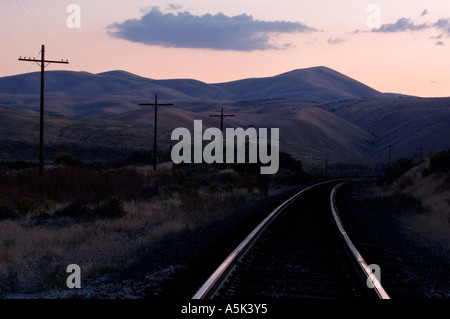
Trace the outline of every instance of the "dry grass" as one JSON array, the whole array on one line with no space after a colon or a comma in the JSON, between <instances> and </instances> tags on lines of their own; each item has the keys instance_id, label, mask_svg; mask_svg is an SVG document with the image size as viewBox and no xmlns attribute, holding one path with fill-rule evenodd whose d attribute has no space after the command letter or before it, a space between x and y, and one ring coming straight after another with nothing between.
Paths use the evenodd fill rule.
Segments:
<instances>
[{"instance_id":1,"label":"dry grass","mask_svg":"<svg viewBox=\"0 0 450 319\"><path fill-rule=\"evenodd\" d=\"M66 269L69 264L79 264L84 278L93 278L110 271L123 270L137 261L150 249L164 238L172 234L194 230L236 213L241 208L267 195L269 183L267 179L258 179L245 171L246 167L240 167L238 171L213 169L207 165L172 169L172 163L161 163L156 173L149 167L131 167L112 169L95 169L87 167L69 166L47 167L42 177L35 168L0 173L0 293L29 290L30 282L40 289L65 286L67 277ZM289 171L292 178L298 173Z\"/></svg>"},{"instance_id":2,"label":"dry grass","mask_svg":"<svg viewBox=\"0 0 450 319\"><path fill-rule=\"evenodd\" d=\"M400 177L387 188L379 188L377 192L382 196L407 195L419 200L426 212L418 214L409 214L405 217L405 221L408 225L416 234L441 244L445 249L450 249L450 186L449 182L450 178L448 174L436 172L431 174L424 174L429 168L429 162L425 162L414 167Z\"/></svg>"},{"instance_id":3,"label":"dry grass","mask_svg":"<svg viewBox=\"0 0 450 319\"><path fill-rule=\"evenodd\" d=\"M12 286L38 278L46 288L64 285L66 276L65 270L68 265L74 263L80 265L84 278L93 277L110 270L119 270L136 261L145 248L169 234L197 228L214 220L235 213L237 208L260 197L257 193L249 194L243 188L229 192L210 193L203 191L189 195L174 193L159 196L147 201L135 200L124 202L124 207L127 213L122 219L98 219L87 222L78 223L67 217L59 217L38 225L31 216L16 221L6 220L0 222L0 278L4 279L0 284L0 291L14 289Z\"/></svg>"}]
</instances>

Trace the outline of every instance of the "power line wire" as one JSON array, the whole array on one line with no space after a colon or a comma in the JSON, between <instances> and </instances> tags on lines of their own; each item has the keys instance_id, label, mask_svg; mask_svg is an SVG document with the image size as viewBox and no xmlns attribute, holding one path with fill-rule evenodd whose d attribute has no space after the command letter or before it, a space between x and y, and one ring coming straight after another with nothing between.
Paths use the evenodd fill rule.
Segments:
<instances>
[{"instance_id":1,"label":"power line wire","mask_svg":"<svg viewBox=\"0 0 450 319\"><path fill-rule=\"evenodd\" d=\"M20 88L28 74L30 74L30 72L34 64L31 64L27 71L25 75L23 75L17 86L11 94L7 102L7 103L4 104L4 107L7 107L11 102L13 98L16 94L19 88Z\"/></svg>"},{"instance_id":2,"label":"power line wire","mask_svg":"<svg viewBox=\"0 0 450 319\"><path fill-rule=\"evenodd\" d=\"M10 47L11 48L21 54L29 53L29 50L27 53L26 51L19 42L14 39L0 24L0 33Z\"/></svg>"},{"instance_id":3,"label":"power line wire","mask_svg":"<svg viewBox=\"0 0 450 319\"><path fill-rule=\"evenodd\" d=\"M17 0L17 4L18 3L20 8L25 15L28 20L32 25L42 38L42 39L51 44L52 47L58 55L63 56L64 56L61 51L42 25L39 20L33 12L33 11L28 5L26 1L27 0L22 0L23 5L22 5L20 0Z\"/></svg>"},{"instance_id":4,"label":"power line wire","mask_svg":"<svg viewBox=\"0 0 450 319\"><path fill-rule=\"evenodd\" d=\"M57 55L64 56L65 56L60 49L57 44L50 36L42 25L39 20L30 8L27 3L26 0L23 0L24 3L27 8L43 32L47 37L50 41L50 42L56 51Z\"/></svg>"}]
</instances>

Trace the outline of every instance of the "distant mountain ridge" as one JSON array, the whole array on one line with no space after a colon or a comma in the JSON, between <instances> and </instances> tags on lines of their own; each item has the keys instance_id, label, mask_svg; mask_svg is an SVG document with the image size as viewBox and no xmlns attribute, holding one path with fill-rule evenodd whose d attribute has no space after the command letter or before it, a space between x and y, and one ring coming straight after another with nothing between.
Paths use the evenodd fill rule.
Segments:
<instances>
[{"instance_id":1,"label":"distant mountain ridge","mask_svg":"<svg viewBox=\"0 0 450 319\"><path fill-rule=\"evenodd\" d=\"M275 98L280 98L322 103L347 99L358 98L370 98L383 97L383 93L375 90L351 78L329 68L325 67L312 67L314 68L301 69L295 70L272 77L248 79L216 84L217 87L224 89L231 93L236 97L240 99L251 100Z\"/></svg>"},{"instance_id":2,"label":"distant mountain ridge","mask_svg":"<svg viewBox=\"0 0 450 319\"><path fill-rule=\"evenodd\" d=\"M174 79L158 80L142 77L123 71L112 71L96 74L86 72L66 71L46 71L46 94L50 96L116 96L120 95L133 96L151 96L157 93L168 100L224 100L228 101L274 99L284 99L322 103L354 98L365 98L384 97L382 93L336 71L325 67L315 67L304 69L299 69L271 77L253 78L221 83L209 84L191 79ZM40 72L30 73L0 78L0 93L8 94L17 90L15 94L38 94L40 86Z\"/></svg>"},{"instance_id":3,"label":"distant mountain ridge","mask_svg":"<svg viewBox=\"0 0 450 319\"><path fill-rule=\"evenodd\" d=\"M280 131L280 148L311 165L322 163L326 157L331 163L341 161L387 161L387 145L392 145L392 161L400 157L417 156L419 150L424 154L450 148L450 98L422 98L389 93L382 93L345 75L326 67L295 70L271 77L251 78L221 83L210 84L191 79L175 79L157 80L143 77L124 71L112 71L96 74L85 72L61 71L46 71L46 134L49 148L53 147L54 153L45 153L52 158L62 151L83 150L84 158L89 159L90 151L98 146L108 154L111 147L117 152L122 149L148 148L152 145L153 108L139 105L144 102L152 102L156 92L160 101L174 103L172 107L162 107L158 117L158 130L162 145L169 148L171 132L178 127L193 129L193 120L202 120L204 127L218 127L221 121L209 115L219 113L222 107L229 113L236 116L224 119L224 127L278 127ZM36 148L38 141L40 74L36 72L0 78L0 158L33 158L32 147Z\"/></svg>"}]
</instances>

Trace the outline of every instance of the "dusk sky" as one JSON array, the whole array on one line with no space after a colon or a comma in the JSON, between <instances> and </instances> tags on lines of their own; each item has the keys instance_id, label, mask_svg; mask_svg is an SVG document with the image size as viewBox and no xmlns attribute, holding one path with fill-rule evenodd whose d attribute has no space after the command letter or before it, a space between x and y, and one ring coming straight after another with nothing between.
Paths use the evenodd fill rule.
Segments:
<instances>
[{"instance_id":1,"label":"dusk sky","mask_svg":"<svg viewBox=\"0 0 450 319\"><path fill-rule=\"evenodd\" d=\"M46 58L52 60L69 59L70 65L51 64L45 70L72 70L98 73L113 70L123 70L154 79L190 78L209 83L225 82L244 78L271 76L296 69L317 66L327 66L383 92L392 92L427 97L450 96L450 0L340 0L191 0L187 1L141 0L113 1L61 0L0 0L0 45L1 49L0 76L4 76L39 71L38 64L18 61L19 56L38 57L42 43L46 45Z\"/></svg>"}]
</instances>

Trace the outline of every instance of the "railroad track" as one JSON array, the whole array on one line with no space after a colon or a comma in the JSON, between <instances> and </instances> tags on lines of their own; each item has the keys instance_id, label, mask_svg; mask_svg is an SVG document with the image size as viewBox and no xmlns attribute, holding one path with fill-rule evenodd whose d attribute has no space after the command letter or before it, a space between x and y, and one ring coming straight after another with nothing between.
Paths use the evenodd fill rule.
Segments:
<instances>
[{"instance_id":1,"label":"railroad track","mask_svg":"<svg viewBox=\"0 0 450 319\"><path fill-rule=\"evenodd\" d=\"M287 200L279 206L262 222L252 232L224 261L194 295L192 299L209 299L288 298L351 299L367 299L372 298L389 299L388 295L351 241L342 224L335 203L335 195L338 188L343 185L342 181L329 181L306 188ZM371 282L371 289L366 283Z\"/></svg>"}]
</instances>

